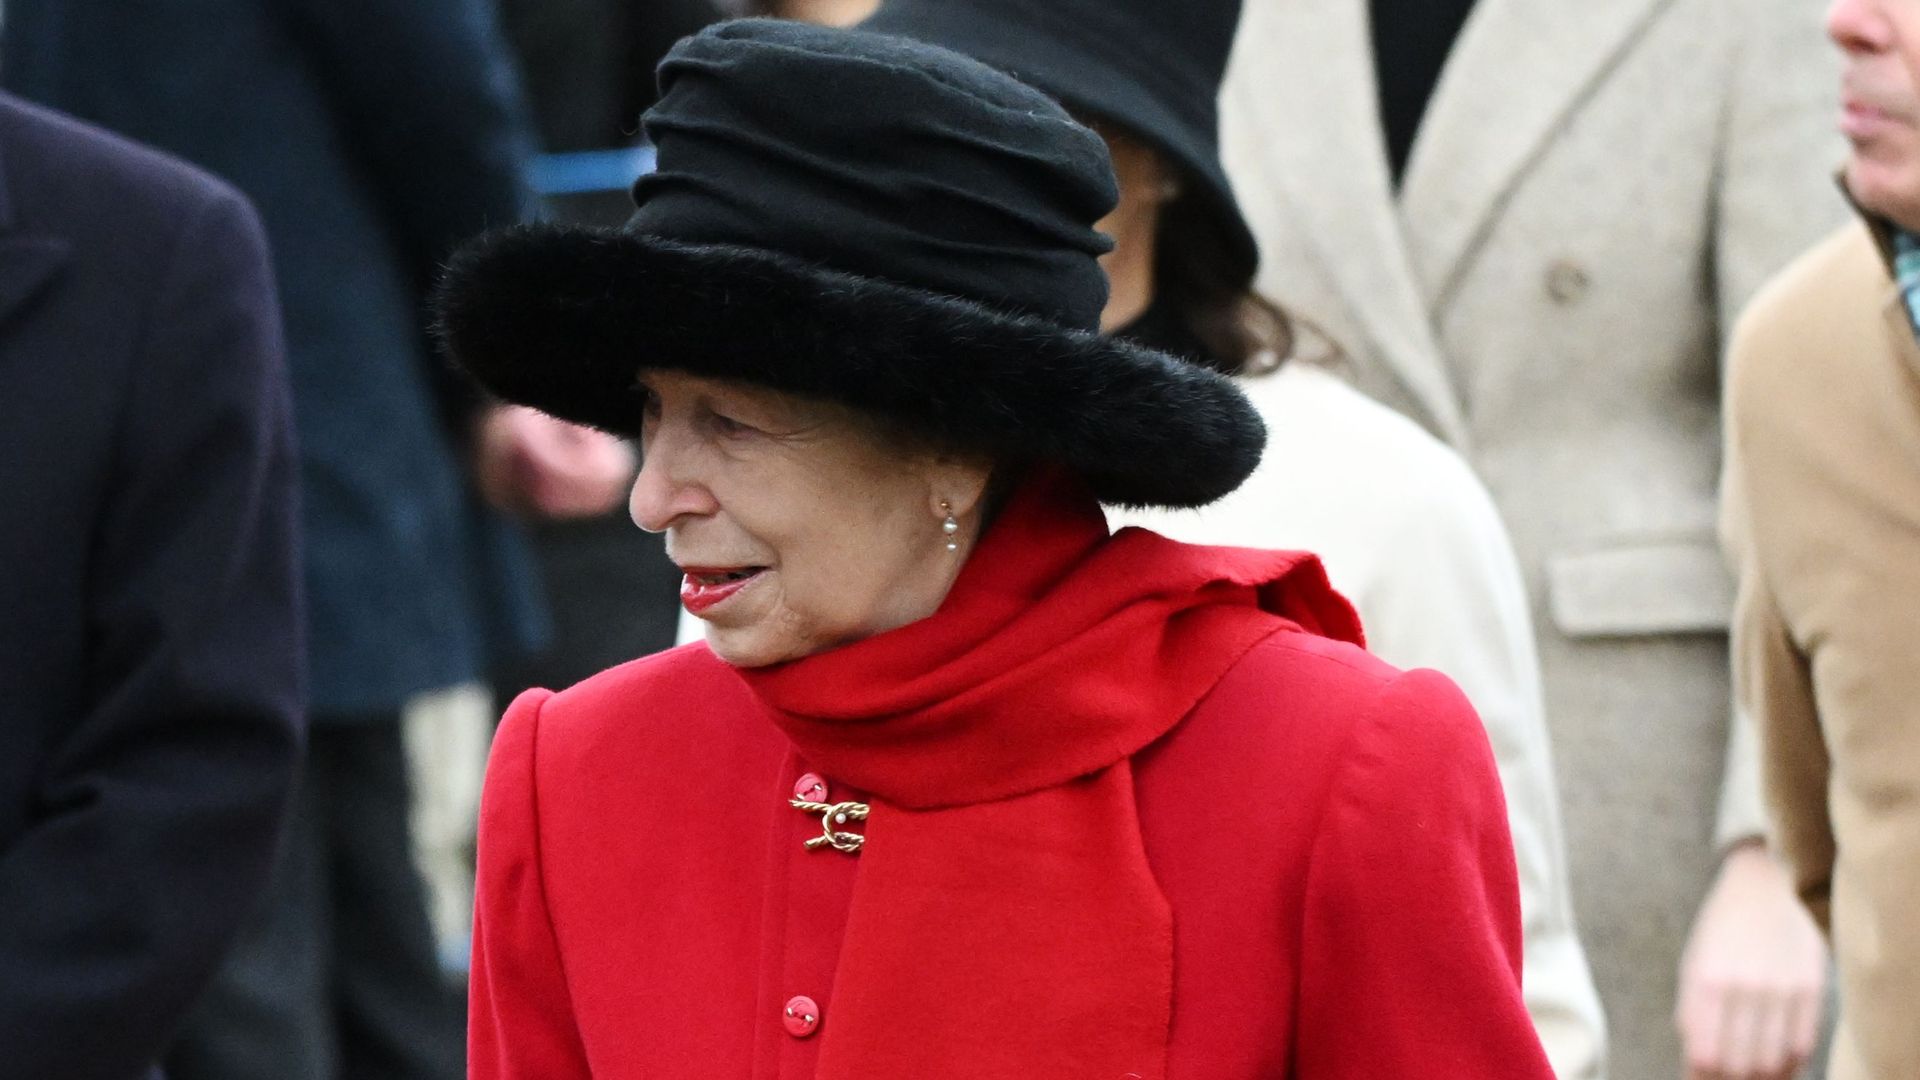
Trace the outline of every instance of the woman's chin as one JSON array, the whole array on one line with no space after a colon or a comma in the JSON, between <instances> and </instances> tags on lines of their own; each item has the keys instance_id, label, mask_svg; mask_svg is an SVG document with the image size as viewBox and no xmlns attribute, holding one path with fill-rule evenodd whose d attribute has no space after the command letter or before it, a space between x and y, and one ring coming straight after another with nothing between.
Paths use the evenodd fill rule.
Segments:
<instances>
[{"instance_id":1,"label":"woman's chin","mask_svg":"<svg viewBox=\"0 0 1920 1080\"><path fill-rule=\"evenodd\" d=\"M730 626L708 623L705 630L705 638L710 650L721 661L737 668L758 668L800 659L818 650L779 634L769 633L768 628L758 623L741 626Z\"/></svg>"},{"instance_id":2,"label":"woman's chin","mask_svg":"<svg viewBox=\"0 0 1920 1080\"><path fill-rule=\"evenodd\" d=\"M744 640L739 631L707 625L705 639L711 652L724 663L739 668L754 668L767 666L776 662L770 651L749 640Z\"/></svg>"}]
</instances>

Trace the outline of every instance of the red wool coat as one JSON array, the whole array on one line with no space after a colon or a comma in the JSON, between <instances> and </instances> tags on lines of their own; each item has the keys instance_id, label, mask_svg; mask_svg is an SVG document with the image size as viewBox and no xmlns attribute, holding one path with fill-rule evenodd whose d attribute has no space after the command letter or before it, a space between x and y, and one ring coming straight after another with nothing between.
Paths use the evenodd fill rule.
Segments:
<instances>
[{"instance_id":1,"label":"red wool coat","mask_svg":"<svg viewBox=\"0 0 1920 1080\"><path fill-rule=\"evenodd\" d=\"M1433 673L1400 674L1359 649L1263 612L1251 645L1238 646L1200 697L1099 776L1121 779L1114 875L1079 879L1066 895L1034 903L997 866L1098 869L1108 856L1043 849L1061 837L1036 820L969 849L970 836L950 833L955 858L904 860L889 842L946 819L937 807L900 806L858 788L797 748L805 730L774 708L766 679L736 672L696 645L619 667L559 695L535 690L513 703L496 742L484 796L471 1007L471 1073L475 1078L761 1080L871 1075L872 1080L1126 1080L1552 1079L1520 997L1518 884L1497 777L1481 724L1452 685ZM1205 555L1136 530L1107 541L1095 507L1025 532L998 524L933 625L848 647L875 671L896 671L948 623L978 615L990 644L1041 628L1062 591L1086 596L1090 577L1172 591L1160 566L1218 564L1208 613L1233 603L1273 610L1278 592L1247 588L1317 566L1264 553ZM994 754L1047 725L1049 686L1081 682L1102 663L1083 656L1024 690L1037 707L985 745L908 757L950 804L954 777L991 799L981 823L1004 806ZM1099 954L1145 956L1139 971L1073 970L1072 959L1115 939L1090 915L1143 878L1152 894L1145 910L1171 919L1170 975L1154 949ZM866 851L807 850L823 822L788 805L794 799L872 803ZM1040 595L1010 567L1052 551L1064 568ZM1174 644L1122 659L1118 638L1107 680L1120 685ZM1058 1028L1021 1027L1024 1010L1062 1002ZM957 902L951 921L915 919L931 894ZM1097 777L1058 787L1067 816ZM1153 1053L1115 1059L1116 1047L1150 1034ZM914 737L938 741L956 729L945 713ZM1034 656L1073 655L1073 639L1041 643ZM855 939L886 942L883 955L856 955ZM842 683L845 698L863 702L877 691ZM871 764L858 754L833 759L854 772ZM982 938L975 908L1001 919ZM917 1021L888 1026L892 1005ZM1094 1009L1070 1007L1092 985ZM887 995L872 986L904 972Z\"/></svg>"}]
</instances>

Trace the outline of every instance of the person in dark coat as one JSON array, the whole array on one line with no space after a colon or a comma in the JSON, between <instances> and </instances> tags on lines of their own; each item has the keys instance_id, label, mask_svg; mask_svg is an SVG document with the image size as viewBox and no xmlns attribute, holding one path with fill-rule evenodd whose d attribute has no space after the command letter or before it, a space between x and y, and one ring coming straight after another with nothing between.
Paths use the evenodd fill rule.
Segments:
<instances>
[{"instance_id":1,"label":"person in dark coat","mask_svg":"<svg viewBox=\"0 0 1920 1080\"><path fill-rule=\"evenodd\" d=\"M729 14L718 0L500 0L498 6L503 30L516 56L543 149L555 153L599 150L631 143L638 135L637 118L656 98L653 68L677 40Z\"/></svg>"},{"instance_id":2,"label":"person in dark coat","mask_svg":"<svg viewBox=\"0 0 1920 1080\"><path fill-rule=\"evenodd\" d=\"M0 94L0 869L0 1072L14 1080L122 1080L145 1075L214 968L265 879L298 754L302 683L292 423L279 323L259 220L237 192L182 163Z\"/></svg>"},{"instance_id":3,"label":"person in dark coat","mask_svg":"<svg viewBox=\"0 0 1920 1080\"><path fill-rule=\"evenodd\" d=\"M309 754L294 805L288 842L265 903L167 1064L176 1078L455 1077L461 1073L459 999L441 975L408 836L409 786L399 713L415 695L472 681L495 653L533 642L541 622L519 536L477 496L526 512L598 510L618 499L626 452L611 440L586 439L534 413L482 404L425 348L420 299L438 261L469 232L518 220L530 206L521 173L527 146L513 75L482 0L184 0L78 5L57 0L10 0L0 79L21 94L179 154L233 183L257 203L271 243L285 321L301 455L312 704Z\"/></svg>"}]
</instances>

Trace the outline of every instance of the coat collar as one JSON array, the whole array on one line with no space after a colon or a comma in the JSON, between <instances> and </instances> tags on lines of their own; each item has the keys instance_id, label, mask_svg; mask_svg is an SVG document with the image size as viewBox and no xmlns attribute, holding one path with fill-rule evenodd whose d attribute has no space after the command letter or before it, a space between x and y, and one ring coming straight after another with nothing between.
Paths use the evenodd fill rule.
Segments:
<instances>
[{"instance_id":1,"label":"coat collar","mask_svg":"<svg viewBox=\"0 0 1920 1080\"><path fill-rule=\"evenodd\" d=\"M1308 240L1351 308L1367 316L1357 322L1441 435L1457 443L1465 436L1464 417L1444 369L1426 301L1417 288L1397 214L1382 134L1365 0L1302 3L1267 0L1247 5L1223 92L1227 151L1234 159L1235 184L1246 193L1272 191L1291 204Z\"/></svg>"},{"instance_id":2,"label":"coat collar","mask_svg":"<svg viewBox=\"0 0 1920 1080\"><path fill-rule=\"evenodd\" d=\"M20 230L17 225L11 191L11 159L4 144L0 144L0 329L4 329L13 314L41 291L67 262L70 254L69 244L62 238Z\"/></svg>"},{"instance_id":3,"label":"coat collar","mask_svg":"<svg viewBox=\"0 0 1920 1080\"><path fill-rule=\"evenodd\" d=\"M1855 201L1845 183L1843 174L1838 182L1843 195L1865 226L1888 282L1880 306L1882 317L1891 347L1910 369L1920 375L1920 339L1900 284L1896 260L1895 238L1897 226L1883 217L1868 210Z\"/></svg>"},{"instance_id":4,"label":"coat collar","mask_svg":"<svg viewBox=\"0 0 1920 1080\"><path fill-rule=\"evenodd\" d=\"M1236 181L1245 192L1270 187L1290 201L1318 256L1388 365L1443 437L1464 445L1464 416L1434 330L1433 315L1493 222L1504 199L1551 135L1671 0L1608 0L1578 4L1559 0L1480 0L1446 64L1416 141L1400 195L1394 192L1383 144L1367 6L1364 0L1262 0L1248 5L1223 98L1236 162Z\"/></svg>"},{"instance_id":5,"label":"coat collar","mask_svg":"<svg viewBox=\"0 0 1920 1080\"><path fill-rule=\"evenodd\" d=\"M1503 200L1550 138L1565 127L1571 112L1672 0L1609 0L1574 4L1561 0L1480 0L1446 64L1413 148L1402 189L1401 210L1410 234L1410 252L1422 295L1435 305L1449 293L1458 275L1487 234Z\"/></svg>"},{"instance_id":6,"label":"coat collar","mask_svg":"<svg viewBox=\"0 0 1920 1080\"><path fill-rule=\"evenodd\" d=\"M1864 225L1890 281L1897 286L1898 274L1896 264L1895 236L1897 228L1892 222L1865 208L1853 197L1842 172L1836 179L1836 184L1849 206Z\"/></svg>"}]
</instances>

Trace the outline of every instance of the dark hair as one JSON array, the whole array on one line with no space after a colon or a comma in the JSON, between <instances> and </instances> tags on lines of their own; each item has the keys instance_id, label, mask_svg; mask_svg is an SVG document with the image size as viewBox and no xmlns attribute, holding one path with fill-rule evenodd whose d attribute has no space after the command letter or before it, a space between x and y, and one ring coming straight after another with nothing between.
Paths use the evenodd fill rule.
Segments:
<instances>
[{"instance_id":1,"label":"dark hair","mask_svg":"<svg viewBox=\"0 0 1920 1080\"><path fill-rule=\"evenodd\" d=\"M1230 271L1217 254L1225 247L1216 215L1200 198L1184 193L1163 207L1156 238L1154 303L1164 303L1204 352L1197 360L1226 375L1258 374L1276 368L1292 354L1295 343L1295 320L1290 314L1255 291L1250 275L1243 276ZM1194 191L1199 185L1188 183L1185 191Z\"/></svg>"}]
</instances>

